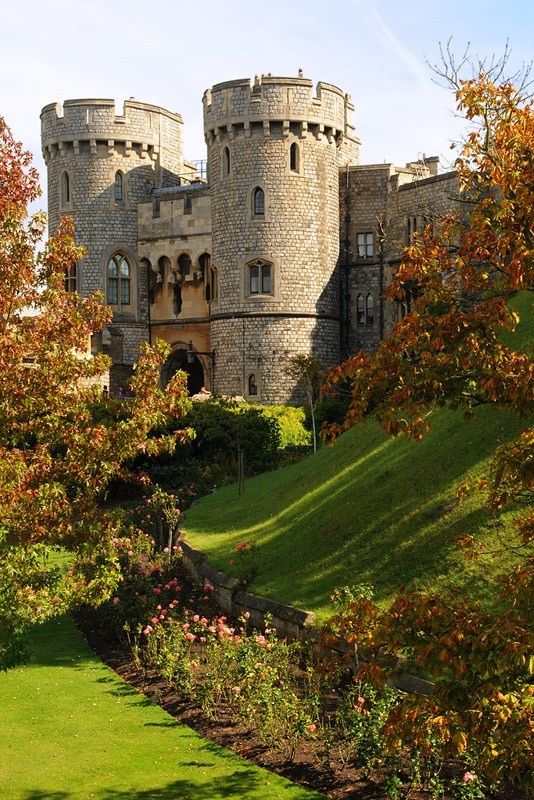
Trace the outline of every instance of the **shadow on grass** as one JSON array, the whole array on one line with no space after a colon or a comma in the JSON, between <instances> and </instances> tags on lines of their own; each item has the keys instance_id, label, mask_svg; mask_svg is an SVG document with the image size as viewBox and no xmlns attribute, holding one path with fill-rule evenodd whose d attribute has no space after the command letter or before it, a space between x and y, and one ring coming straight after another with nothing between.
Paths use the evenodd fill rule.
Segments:
<instances>
[{"instance_id":1,"label":"shadow on grass","mask_svg":"<svg viewBox=\"0 0 534 800\"><path fill-rule=\"evenodd\" d=\"M180 779L163 786L145 789L137 789L133 788L121 790L111 789L104 789L90 795L97 800L224 800L224 798L240 798L244 800L253 796L258 798L281 797L287 796L291 800L319 800L323 795L289 784L280 784L274 792L274 787L267 784L264 775L255 769L238 769L226 776L209 778L202 777L197 781ZM38 790L31 790L24 795L23 800L69 800L75 797L80 797L80 793L58 792L45 792ZM199 767L212 766L198 763ZM183 766L190 766L192 762L184 763ZM195 761L192 766L197 766Z\"/></svg>"}]
</instances>

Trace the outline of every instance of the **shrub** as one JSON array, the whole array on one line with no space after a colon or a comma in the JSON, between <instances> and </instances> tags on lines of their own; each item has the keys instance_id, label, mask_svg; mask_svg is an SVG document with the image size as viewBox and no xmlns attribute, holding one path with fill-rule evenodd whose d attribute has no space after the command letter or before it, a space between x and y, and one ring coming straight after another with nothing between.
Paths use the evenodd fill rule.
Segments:
<instances>
[{"instance_id":1,"label":"shrub","mask_svg":"<svg viewBox=\"0 0 534 800\"><path fill-rule=\"evenodd\" d=\"M280 449L305 446L311 444L311 436L305 425L306 418L306 414L303 408L299 407L282 405L272 405L259 408L263 416L275 420L278 427L280 438Z\"/></svg>"}]
</instances>

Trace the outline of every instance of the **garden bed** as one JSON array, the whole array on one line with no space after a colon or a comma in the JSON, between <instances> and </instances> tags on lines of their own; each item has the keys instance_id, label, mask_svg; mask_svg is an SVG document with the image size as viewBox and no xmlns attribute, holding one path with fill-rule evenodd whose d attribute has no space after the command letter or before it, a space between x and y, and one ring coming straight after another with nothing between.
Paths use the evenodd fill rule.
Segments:
<instances>
[{"instance_id":1,"label":"garden bed","mask_svg":"<svg viewBox=\"0 0 534 800\"><path fill-rule=\"evenodd\" d=\"M257 765L277 773L296 783L323 793L333 800L356 798L360 800L376 800L384 798L384 791L379 782L365 777L362 770L358 770L332 758L329 768L321 763L313 743L305 742L300 746L293 762L288 763L279 753L264 746L251 728L235 722L230 713L222 708L217 720L212 720L192 701L183 698L164 680L153 671L138 668L128 648L119 642L111 640L99 623L98 617L92 609L83 609L76 614L76 624L96 654L123 679L180 722L189 726L198 733ZM429 797L428 793L412 791L410 795L411 800Z\"/></svg>"}]
</instances>

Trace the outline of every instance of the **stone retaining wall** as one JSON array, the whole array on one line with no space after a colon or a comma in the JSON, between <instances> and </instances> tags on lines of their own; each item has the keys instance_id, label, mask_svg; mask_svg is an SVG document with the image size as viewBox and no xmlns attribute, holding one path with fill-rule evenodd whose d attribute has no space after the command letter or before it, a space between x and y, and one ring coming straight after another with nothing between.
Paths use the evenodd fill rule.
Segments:
<instances>
[{"instance_id":1,"label":"stone retaining wall","mask_svg":"<svg viewBox=\"0 0 534 800\"><path fill-rule=\"evenodd\" d=\"M250 613L250 625L262 628L266 614L272 616L272 626L281 637L293 640L318 640L319 630L314 626L315 616L313 612L301 609L244 591L238 589L238 579L214 568L207 563L205 554L193 548L185 540L179 540L183 553L183 562L186 569L193 579L213 587L211 594L216 603L225 611L233 616L238 617L246 610ZM432 683L418 677L400 671L391 683L404 692L429 694L433 687ZM341 655L346 655L348 644L344 651Z\"/></svg>"}]
</instances>

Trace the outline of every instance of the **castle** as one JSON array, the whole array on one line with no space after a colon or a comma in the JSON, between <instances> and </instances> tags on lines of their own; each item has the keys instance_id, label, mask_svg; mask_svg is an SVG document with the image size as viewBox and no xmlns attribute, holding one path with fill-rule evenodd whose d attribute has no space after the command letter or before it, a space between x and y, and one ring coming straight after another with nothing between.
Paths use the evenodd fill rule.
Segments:
<instances>
[{"instance_id":1,"label":"castle","mask_svg":"<svg viewBox=\"0 0 534 800\"><path fill-rule=\"evenodd\" d=\"M88 249L85 258L68 272L65 286L84 295L101 289L114 312L112 322L93 342L93 349L108 352L112 359L111 392L126 384L142 340L162 338L173 348L162 375L164 382L178 369L187 370L192 394L204 386L217 394L238 395L263 403L294 401L296 388L286 369L291 356L316 353L326 368L361 348L372 350L409 307L410 292L403 307L383 300L383 292L412 234L427 221L451 208L455 191L454 173L438 174L438 157L422 158L401 168L389 164L359 165L359 142L350 118L354 109L349 96L335 86L321 82L316 87L300 73L297 78L265 76L219 83L204 93L203 103L207 161L190 162L183 159L181 115L133 99L125 102L122 116L116 114L114 100L80 99L47 105L41 112L43 152L48 172L49 223L52 231L65 213L76 221L78 241Z\"/></svg>"}]
</instances>

